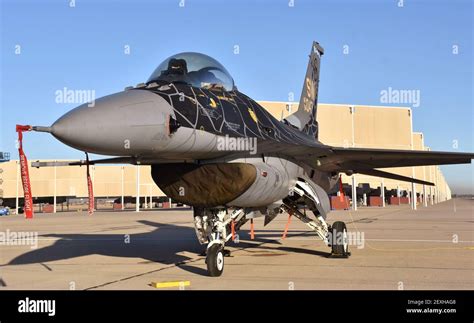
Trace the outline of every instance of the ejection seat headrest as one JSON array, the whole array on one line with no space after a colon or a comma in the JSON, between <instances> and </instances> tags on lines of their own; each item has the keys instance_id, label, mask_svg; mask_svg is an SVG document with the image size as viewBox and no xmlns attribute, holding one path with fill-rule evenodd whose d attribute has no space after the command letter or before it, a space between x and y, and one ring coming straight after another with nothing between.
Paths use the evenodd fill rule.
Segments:
<instances>
[{"instance_id":1,"label":"ejection seat headrest","mask_svg":"<svg viewBox=\"0 0 474 323\"><path fill-rule=\"evenodd\" d=\"M179 59L171 58L168 64L168 74L177 74L182 75L187 74L187 65L186 60L182 59Z\"/></svg>"}]
</instances>

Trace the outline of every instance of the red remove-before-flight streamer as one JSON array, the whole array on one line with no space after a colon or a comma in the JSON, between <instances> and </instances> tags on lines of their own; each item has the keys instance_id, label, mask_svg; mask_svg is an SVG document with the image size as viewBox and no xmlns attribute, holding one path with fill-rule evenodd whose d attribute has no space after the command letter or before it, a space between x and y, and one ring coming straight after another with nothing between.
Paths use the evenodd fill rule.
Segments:
<instances>
[{"instance_id":1,"label":"red remove-before-flight streamer","mask_svg":"<svg viewBox=\"0 0 474 323\"><path fill-rule=\"evenodd\" d=\"M23 136L23 132L29 131L33 128L28 125L16 125L16 131L18 134L18 147L19 155L20 171L22 183L24 194L24 208L25 218L29 219L33 217L34 214L30 179L29 174L28 165L28 161L26 156L23 150L22 144Z\"/></svg>"}]
</instances>

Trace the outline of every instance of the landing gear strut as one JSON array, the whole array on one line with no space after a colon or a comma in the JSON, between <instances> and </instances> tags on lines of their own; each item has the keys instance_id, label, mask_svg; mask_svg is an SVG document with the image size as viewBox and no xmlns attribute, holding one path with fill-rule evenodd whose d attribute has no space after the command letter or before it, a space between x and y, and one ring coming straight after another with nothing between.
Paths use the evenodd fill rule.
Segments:
<instances>
[{"instance_id":1,"label":"landing gear strut","mask_svg":"<svg viewBox=\"0 0 474 323\"><path fill-rule=\"evenodd\" d=\"M321 204L319 199L311 187L303 181L298 181L296 185L289 196L283 200L284 203L281 207L281 209L293 215L303 222L315 232L331 249L331 257L343 258L347 258L351 255L348 246L348 238L347 229L345 223L341 221L334 222L332 226L329 226L321 214ZM303 201L306 206L312 211L315 217L315 220L313 220L300 211L298 205L299 201Z\"/></svg>"},{"instance_id":2,"label":"landing gear strut","mask_svg":"<svg viewBox=\"0 0 474 323\"><path fill-rule=\"evenodd\" d=\"M216 277L222 275L224 268L224 256L229 255L228 251L224 249L225 243L231 239L233 235L231 229L232 221L234 224L234 231L238 230L247 220L243 209L237 209L229 214L226 209L206 209L194 208L194 219L196 232L198 239L201 244L207 244L206 261L208 272L211 277Z\"/></svg>"},{"instance_id":3,"label":"landing gear strut","mask_svg":"<svg viewBox=\"0 0 474 323\"><path fill-rule=\"evenodd\" d=\"M328 226L324 219L320 216L316 216L316 220L312 220L296 208L292 208L287 205L283 205L282 209L291 214L303 222L316 233L324 241L327 246L331 247L331 257L340 258L347 258L351 255L348 246L348 238L347 229L345 223L341 221L334 222L332 226Z\"/></svg>"}]
</instances>

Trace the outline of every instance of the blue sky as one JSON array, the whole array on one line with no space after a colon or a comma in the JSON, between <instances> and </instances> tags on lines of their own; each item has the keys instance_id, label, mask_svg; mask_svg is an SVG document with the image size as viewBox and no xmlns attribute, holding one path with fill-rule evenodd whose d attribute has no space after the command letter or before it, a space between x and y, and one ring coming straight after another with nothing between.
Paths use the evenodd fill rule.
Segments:
<instances>
[{"instance_id":1,"label":"blue sky","mask_svg":"<svg viewBox=\"0 0 474 323\"><path fill-rule=\"evenodd\" d=\"M182 0L160 1L100 1L76 0L73 8L68 0L48 1L1 0L1 123L0 150L9 151L16 156L14 124L49 125L77 104L59 104L54 101L57 89L94 89L97 97L120 91L126 86L145 81L157 65L165 58L177 52L196 51L205 53L219 60L230 72L240 90L255 99L288 101L288 92L294 92L298 101L306 66L308 50L313 39L319 41L325 49L321 71L320 102L380 105L380 91L387 88L420 90L422 104L413 110L413 130L425 133L425 144L436 150L456 151L452 140L458 140L458 151L474 151L473 107L473 4L470 0L432 1L405 0L402 7L398 6L400 0L330 1L294 0L294 7L289 6L290 0L262 1L210 1L184 0L184 7L179 6ZM48 134L26 134L25 149L29 158L83 158L83 154L58 142ZM474 190L474 167L467 165L441 167L449 183L457 191ZM125 45L130 45L130 55L123 54ZM21 45L21 55L15 54L16 45ZM349 45L349 54L343 54L344 45ZM239 55L234 54L234 45L239 45ZM457 46L459 52L453 55L453 46Z\"/></svg>"}]
</instances>

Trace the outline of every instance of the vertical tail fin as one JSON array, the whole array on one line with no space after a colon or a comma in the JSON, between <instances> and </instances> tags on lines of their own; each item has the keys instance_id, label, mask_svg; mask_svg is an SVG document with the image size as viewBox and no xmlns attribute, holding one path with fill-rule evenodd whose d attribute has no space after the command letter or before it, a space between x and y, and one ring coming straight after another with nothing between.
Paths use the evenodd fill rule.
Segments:
<instances>
[{"instance_id":1,"label":"vertical tail fin","mask_svg":"<svg viewBox=\"0 0 474 323\"><path fill-rule=\"evenodd\" d=\"M324 54L324 49L317 42L313 42L310 55L305 78L301 95L298 110L294 113L286 118L285 120L305 133L312 136L316 139L318 138L318 124L316 120L317 110L318 92L320 65L321 56Z\"/></svg>"}]
</instances>

